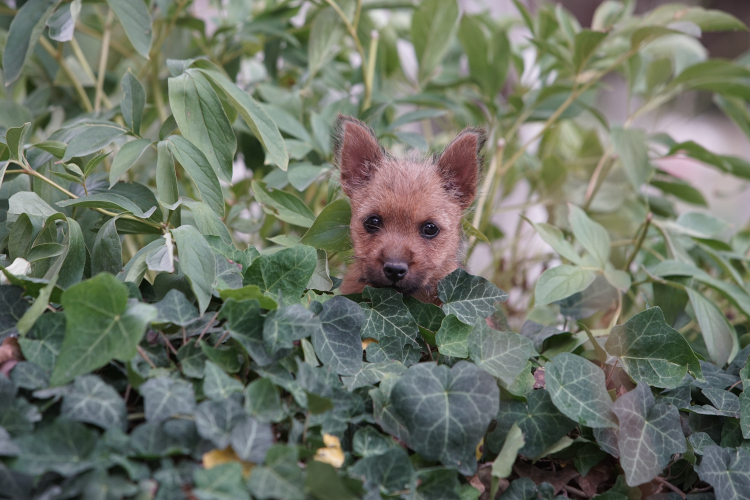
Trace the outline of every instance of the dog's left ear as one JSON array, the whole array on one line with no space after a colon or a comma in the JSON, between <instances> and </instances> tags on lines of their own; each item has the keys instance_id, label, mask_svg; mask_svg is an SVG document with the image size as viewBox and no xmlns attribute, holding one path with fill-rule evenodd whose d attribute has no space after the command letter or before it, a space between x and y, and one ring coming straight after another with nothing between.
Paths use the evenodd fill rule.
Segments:
<instances>
[{"instance_id":1,"label":"dog's left ear","mask_svg":"<svg viewBox=\"0 0 750 500\"><path fill-rule=\"evenodd\" d=\"M464 209L471 205L476 195L478 181L483 159L480 153L486 141L486 132L480 128L467 128L456 137L447 147L437 160L438 169L443 179L446 189L454 195Z\"/></svg>"}]
</instances>

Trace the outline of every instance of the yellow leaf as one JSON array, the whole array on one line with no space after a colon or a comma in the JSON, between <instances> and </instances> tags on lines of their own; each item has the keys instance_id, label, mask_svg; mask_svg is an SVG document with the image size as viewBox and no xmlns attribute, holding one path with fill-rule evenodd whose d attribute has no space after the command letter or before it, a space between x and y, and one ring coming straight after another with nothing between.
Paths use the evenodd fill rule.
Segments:
<instances>
[{"instance_id":1,"label":"yellow leaf","mask_svg":"<svg viewBox=\"0 0 750 500\"><path fill-rule=\"evenodd\" d=\"M372 343L378 343L378 341L376 339L372 338L367 338L363 340L362 339L361 345L362 343L362 349L364 350Z\"/></svg>"},{"instance_id":2,"label":"yellow leaf","mask_svg":"<svg viewBox=\"0 0 750 500\"><path fill-rule=\"evenodd\" d=\"M243 476L247 480L256 463L244 461L239 458L231 447L228 447L222 450L215 449L203 454L202 459L203 465L205 469L209 469L225 463L236 462L242 464Z\"/></svg>"},{"instance_id":3,"label":"yellow leaf","mask_svg":"<svg viewBox=\"0 0 750 500\"><path fill-rule=\"evenodd\" d=\"M336 436L323 433L323 440L326 447L317 449L314 460L329 464L336 468L340 468L343 464L345 460L344 454L341 448L340 441Z\"/></svg>"},{"instance_id":4,"label":"yellow leaf","mask_svg":"<svg viewBox=\"0 0 750 500\"><path fill-rule=\"evenodd\" d=\"M482 458L483 454L484 438L482 438L480 442L478 444L475 450L476 459L479 461Z\"/></svg>"}]
</instances>

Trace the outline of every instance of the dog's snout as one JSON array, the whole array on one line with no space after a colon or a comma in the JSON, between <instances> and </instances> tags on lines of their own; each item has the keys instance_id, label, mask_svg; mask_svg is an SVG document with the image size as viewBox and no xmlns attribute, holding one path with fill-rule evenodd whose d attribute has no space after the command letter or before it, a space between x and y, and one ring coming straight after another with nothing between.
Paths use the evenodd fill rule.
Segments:
<instances>
[{"instance_id":1,"label":"dog's snout","mask_svg":"<svg viewBox=\"0 0 750 500\"><path fill-rule=\"evenodd\" d=\"M386 277L391 281L396 282L404 278L408 271L408 267L406 263L402 262L386 262L384 265L383 270Z\"/></svg>"}]
</instances>

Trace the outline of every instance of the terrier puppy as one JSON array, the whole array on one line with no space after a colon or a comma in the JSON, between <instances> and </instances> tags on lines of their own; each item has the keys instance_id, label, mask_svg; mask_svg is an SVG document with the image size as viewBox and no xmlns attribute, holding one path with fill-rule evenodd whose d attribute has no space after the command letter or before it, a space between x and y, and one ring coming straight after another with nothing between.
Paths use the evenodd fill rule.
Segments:
<instances>
[{"instance_id":1,"label":"terrier puppy","mask_svg":"<svg viewBox=\"0 0 750 500\"><path fill-rule=\"evenodd\" d=\"M348 267L340 289L343 294L361 293L365 287L391 287L403 294L440 305L437 295L437 285L440 280L460 266L462 235L462 214L474 201L482 160L480 153L486 139L484 129L469 128L460 133L441 154L428 159L412 156L402 159L393 158L380 146L372 130L362 122L347 116L339 115L335 126L334 139L335 160L340 168L342 189L351 201L352 215L350 228L354 251L354 260Z\"/></svg>"}]
</instances>

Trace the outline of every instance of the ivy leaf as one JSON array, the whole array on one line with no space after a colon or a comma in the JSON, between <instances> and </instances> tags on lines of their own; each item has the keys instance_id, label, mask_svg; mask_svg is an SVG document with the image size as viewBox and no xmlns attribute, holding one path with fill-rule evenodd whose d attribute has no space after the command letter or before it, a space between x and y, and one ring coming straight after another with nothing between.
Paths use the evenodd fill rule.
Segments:
<instances>
[{"instance_id":1,"label":"ivy leaf","mask_svg":"<svg viewBox=\"0 0 750 500\"><path fill-rule=\"evenodd\" d=\"M352 443L353 452L357 455L363 457L376 456L381 454L390 449L398 446L397 442L390 437L382 434L372 427L361 427L355 432Z\"/></svg>"},{"instance_id":2,"label":"ivy leaf","mask_svg":"<svg viewBox=\"0 0 750 500\"><path fill-rule=\"evenodd\" d=\"M3 334L15 328L17 323L29 308L28 302L23 299L24 293L24 289L18 286L10 285L10 286L0 286L0 303L3 307L0 307L0 334Z\"/></svg>"},{"instance_id":3,"label":"ivy leaf","mask_svg":"<svg viewBox=\"0 0 750 500\"><path fill-rule=\"evenodd\" d=\"M375 384L389 376L400 376L406 371L406 367L400 361L390 361L378 363L364 363L361 369L356 373L351 376L341 376L342 381L349 391Z\"/></svg>"},{"instance_id":4,"label":"ivy leaf","mask_svg":"<svg viewBox=\"0 0 750 500\"><path fill-rule=\"evenodd\" d=\"M493 378L471 363L460 361L451 368L430 363L414 365L392 387L391 398L394 406L403 419L408 429L410 446L426 460L438 460L447 465L456 466L461 474L472 475L476 470L475 449L497 411L499 403L499 390Z\"/></svg>"},{"instance_id":5,"label":"ivy leaf","mask_svg":"<svg viewBox=\"0 0 750 500\"><path fill-rule=\"evenodd\" d=\"M188 225L184 225L172 230L179 256L180 268L190 281L193 292L197 298L201 315L205 312L210 302L216 277L216 266L214 254L206 240L196 228Z\"/></svg>"},{"instance_id":6,"label":"ivy leaf","mask_svg":"<svg viewBox=\"0 0 750 500\"><path fill-rule=\"evenodd\" d=\"M407 453L402 447L388 449L381 454L366 457L356 462L349 470L349 474L363 479L365 486L383 488L390 493L406 489L414 473L414 469Z\"/></svg>"},{"instance_id":7,"label":"ivy leaf","mask_svg":"<svg viewBox=\"0 0 750 500\"><path fill-rule=\"evenodd\" d=\"M703 448L703 457L700 465L695 467L700 479L713 486L717 500L747 499L750 491L750 453L741 448L735 450L723 448L714 445Z\"/></svg>"},{"instance_id":8,"label":"ivy leaf","mask_svg":"<svg viewBox=\"0 0 750 500\"><path fill-rule=\"evenodd\" d=\"M698 406L691 406L687 408L693 412L708 415L717 415L737 418L741 418L741 407L739 398L731 392L716 388L709 387L702 389L703 395L707 397L713 406L706 405Z\"/></svg>"},{"instance_id":9,"label":"ivy leaf","mask_svg":"<svg viewBox=\"0 0 750 500\"><path fill-rule=\"evenodd\" d=\"M104 383L97 375L86 375L76 377L72 390L64 395L61 414L73 420L94 424L105 429L113 428L126 429L127 415L125 402L115 389Z\"/></svg>"},{"instance_id":10,"label":"ivy leaf","mask_svg":"<svg viewBox=\"0 0 750 500\"><path fill-rule=\"evenodd\" d=\"M154 307L143 303L128 304L128 288L110 274L103 273L71 287L63 293L62 300L66 318L66 333L50 381L51 386L61 385L80 375L90 372L105 365L112 359L127 361L135 356L137 346L147 326L155 315Z\"/></svg>"},{"instance_id":11,"label":"ivy leaf","mask_svg":"<svg viewBox=\"0 0 750 500\"><path fill-rule=\"evenodd\" d=\"M231 462L218 465L210 469L206 469L196 468L193 474L196 489L193 490L193 494L198 498L214 500L223 500L227 499L240 500L250 500L250 496L244 484L242 473L242 465L237 462Z\"/></svg>"},{"instance_id":12,"label":"ivy leaf","mask_svg":"<svg viewBox=\"0 0 750 500\"><path fill-rule=\"evenodd\" d=\"M447 314L453 314L463 323L473 325L477 318L486 318L495 312L495 304L507 300L508 295L493 284L480 276L471 275L459 267L439 282L437 288L439 297L443 304L443 311Z\"/></svg>"},{"instance_id":13,"label":"ivy leaf","mask_svg":"<svg viewBox=\"0 0 750 500\"><path fill-rule=\"evenodd\" d=\"M225 449L229 444L230 440L231 430L238 424L243 421L246 416L241 405L231 398L220 401L205 401L198 405L194 414L197 431L202 438L210 440L218 449Z\"/></svg>"},{"instance_id":14,"label":"ivy leaf","mask_svg":"<svg viewBox=\"0 0 750 500\"><path fill-rule=\"evenodd\" d=\"M441 355L462 358L467 358L469 355L468 342L468 338L473 329L472 326L461 322L455 315L451 314L444 318L440 327L435 336L436 344Z\"/></svg>"},{"instance_id":15,"label":"ivy leaf","mask_svg":"<svg viewBox=\"0 0 750 500\"><path fill-rule=\"evenodd\" d=\"M618 356L627 372L636 382L669 389L679 386L688 372L699 380L704 380L698 359L685 338L678 332L666 324L663 312L659 307L653 307L630 318L625 324L616 326L611 331L605 345L606 352L614 356Z\"/></svg>"},{"instance_id":16,"label":"ivy leaf","mask_svg":"<svg viewBox=\"0 0 750 500\"><path fill-rule=\"evenodd\" d=\"M281 349L272 357L266 352L263 334L264 320L260 313L260 303L254 299L240 301L230 298L223 304L219 317L227 319L226 327L232 338L238 341L256 363L261 366L271 365L274 361L288 354L287 350Z\"/></svg>"},{"instance_id":17,"label":"ivy leaf","mask_svg":"<svg viewBox=\"0 0 750 500\"><path fill-rule=\"evenodd\" d=\"M656 402L647 384L639 384L635 389L618 398L611 407L619 420L619 435L618 444L621 464L625 473L628 486L636 486L649 482L664 470L673 454L685 452L687 448L681 426L678 409Z\"/></svg>"},{"instance_id":18,"label":"ivy leaf","mask_svg":"<svg viewBox=\"0 0 750 500\"><path fill-rule=\"evenodd\" d=\"M545 378L547 389L555 405L563 414L584 426L595 428L617 427L617 421L611 409L612 401L606 390L604 372L593 363L579 356L569 353L560 353L550 363L545 366Z\"/></svg>"},{"instance_id":19,"label":"ivy leaf","mask_svg":"<svg viewBox=\"0 0 750 500\"><path fill-rule=\"evenodd\" d=\"M274 445L268 451L265 458L265 466L256 466L253 470L247 485L254 498L261 500L269 500L281 498L288 500L305 500L304 484L305 474L298 465L298 453L296 448L279 445Z\"/></svg>"},{"instance_id":20,"label":"ivy leaf","mask_svg":"<svg viewBox=\"0 0 750 500\"><path fill-rule=\"evenodd\" d=\"M516 401L504 402L497 416L498 428L487 436L487 443L491 449L498 450L504 441L511 426L515 423L522 430L525 440L525 445L518 451L526 457L537 457L557 442L576 426L576 423L565 416L554 405L547 391L542 389L531 392L528 396L526 404Z\"/></svg>"},{"instance_id":21,"label":"ivy leaf","mask_svg":"<svg viewBox=\"0 0 750 500\"><path fill-rule=\"evenodd\" d=\"M185 381L162 376L157 378L150 379L139 388L144 400L144 408L146 420L150 422L161 422L177 414L192 415L195 407L195 398L192 385Z\"/></svg>"},{"instance_id":22,"label":"ivy leaf","mask_svg":"<svg viewBox=\"0 0 750 500\"><path fill-rule=\"evenodd\" d=\"M532 341L526 337L512 332L502 332L491 329L483 318L477 320L468 338L468 348L470 357L480 368L501 380L506 386L510 386L526 366L530 357L536 353Z\"/></svg>"},{"instance_id":23,"label":"ivy leaf","mask_svg":"<svg viewBox=\"0 0 750 500\"><path fill-rule=\"evenodd\" d=\"M276 299L280 294L285 304L294 304L300 302L300 298L317 266L317 252L314 248L304 245L298 245L277 252L271 255L262 255L253 262L245 274L245 284L258 285L270 297Z\"/></svg>"},{"instance_id":24,"label":"ivy leaf","mask_svg":"<svg viewBox=\"0 0 750 500\"><path fill-rule=\"evenodd\" d=\"M241 382L231 377L227 373L214 363L210 361L206 361L204 365L204 371L203 392L206 397L215 401L220 401L229 398L232 394L242 392L243 386Z\"/></svg>"},{"instance_id":25,"label":"ivy leaf","mask_svg":"<svg viewBox=\"0 0 750 500\"><path fill-rule=\"evenodd\" d=\"M251 417L246 417L243 422L235 426L231 433L230 444L240 458L244 460L256 463L262 463L268 450L272 445L274 440L273 431L270 425L262 423Z\"/></svg>"},{"instance_id":26,"label":"ivy leaf","mask_svg":"<svg viewBox=\"0 0 750 500\"><path fill-rule=\"evenodd\" d=\"M66 477L73 476L94 466L97 460L91 455L95 448L97 440L97 434L83 424L63 418L56 418L48 425L39 429L32 433L22 435L15 439L15 443L20 449L19 455L12 463L12 468L25 474L36 475L41 475L48 471L56 472Z\"/></svg>"},{"instance_id":27,"label":"ivy leaf","mask_svg":"<svg viewBox=\"0 0 750 500\"><path fill-rule=\"evenodd\" d=\"M278 390L271 380L263 378L259 378L250 383L245 389L245 411L251 416L264 423L273 422L277 422L284 418L285 412Z\"/></svg>"},{"instance_id":28,"label":"ivy leaf","mask_svg":"<svg viewBox=\"0 0 750 500\"><path fill-rule=\"evenodd\" d=\"M288 306L285 306L274 311L269 312L263 325L263 337L268 355L273 355L283 349L292 349L294 341L303 339L320 332L322 328L321 320L299 303Z\"/></svg>"},{"instance_id":29,"label":"ivy leaf","mask_svg":"<svg viewBox=\"0 0 750 500\"><path fill-rule=\"evenodd\" d=\"M180 348L177 353L178 360L182 369L183 374L188 377L197 378L203 378L204 374L204 365L206 357L201 348L196 346L193 342L188 342Z\"/></svg>"},{"instance_id":30,"label":"ivy leaf","mask_svg":"<svg viewBox=\"0 0 750 500\"><path fill-rule=\"evenodd\" d=\"M358 372L362 365L362 346L360 332L365 320L365 316L360 306L356 303L342 296L336 296L325 302L319 315L322 328L314 331L312 335L312 342L318 357L324 365L329 365L333 371L341 375L353 375Z\"/></svg>"},{"instance_id":31,"label":"ivy leaf","mask_svg":"<svg viewBox=\"0 0 750 500\"><path fill-rule=\"evenodd\" d=\"M389 359L402 359L404 355L404 346L420 347L416 340L419 331L417 325L403 301L403 295L390 288L377 289L365 286L363 297L371 302L360 304L365 316L365 322L360 334L362 339L375 338Z\"/></svg>"},{"instance_id":32,"label":"ivy leaf","mask_svg":"<svg viewBox=\"0 0 750 500\"><path fill-rule=\"evenodd\" d=\"M65 332L65 313L55 313L53 314L44 314L38 318L31 330L26 336L18 339L24 357L30 362L42 367L50 367L54 366L56 358L60 351Z\"/></svg>"},{"instance_id":33,"label":"ivy leaf","mask_svg":"<svg viewBox=\"0 0 750 500\"><path fill-rule=\"evenodd\" d=\"M172 289L166 294L162 300L154 304L157 314L154 323L171 323L180 326L186 326L194 322L199 318L199 314L194 305L190 303L182 292L176 289Z\"/></svg>"}]
</instances>

